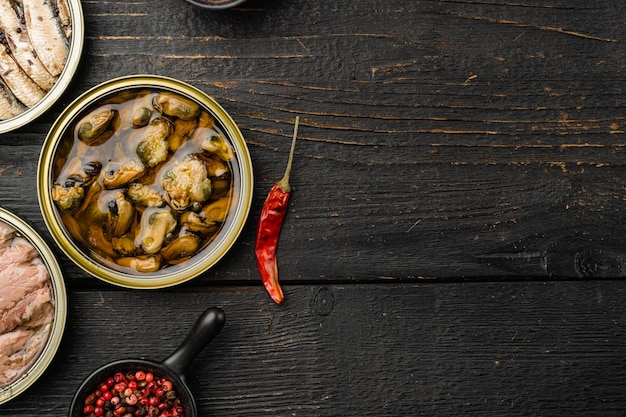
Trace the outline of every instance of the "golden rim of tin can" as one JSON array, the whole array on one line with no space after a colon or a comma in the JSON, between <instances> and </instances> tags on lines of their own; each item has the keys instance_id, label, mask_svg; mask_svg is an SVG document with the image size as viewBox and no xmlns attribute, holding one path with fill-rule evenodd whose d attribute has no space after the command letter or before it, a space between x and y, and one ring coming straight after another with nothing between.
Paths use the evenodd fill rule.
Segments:
<instances>
[{"instance_id":1,"label":"golden rim of tin can","mask_svg":"<svg viewBox=\"0 0 626 417\"><path fill-rule=\"evenodd\" d=\"M0 405L13 399L30 387L44 372L51 363L59 348L65 327L67 314L67 296L62 271L54 253L39 234L27 223L12 213L0 207L0 220L17 230L18 235L26 239L36 247L41 259L49 272L55 307L52 328L44 348L37 359L25 373L6 387L0 390Z\"/></svg>"},{"instance_id":2,"label":"golden rim of tin can","mask_svg":"<svg viewBox=\"0 0 626 417\"><path fill-rule=\"evenodd\" d=\"M158 289L180 284L196 277L210 268L223 258L235 243L244 228L251 207L254 181L251 158L246 143L240 130L232 118L213 98L190 84L172 78L156 75L141 74L126 76L110 80L94 87L80 96L65 109L52 126L43 145L38 166L38 198L44 220L53 238L67 256L77 265L87 273L106 282L122 287L138 289ZM197 254L201 259L192 262L184 268L168 272L167 268L156 273L143 273L131 274L110 268L93 259L81 249L67 231L58 215L58 210L51 197L52 180L51 175L56 151L66 129L89 106L114 93L142 88L154 88L181 93L195 100L211 112L219 122L234 148L239 170L238 192L234 198L236 202L231 219L219 233L210 250Z\"/></svg>"},{"instance_id":3,"label":"golden rim of tin can","mask_svg":"<svg viewBox=\"0 0 626 417\"><path fill-rule=\"evenodd\" d=\"M82 5L80 0L67 0L71 17L72 27L72 33L70 39L69 51L66 63L57 81L39 102L22 113L12 118L0 121L0 134L15 130L33 121L52 107L61 97L66 90L73 78L79 65L83 49L85 34L84 19Z\"/></svg>"},{"instance_id":4,"label":"golden rim of tin can","mask_svg":"<svg viewBox=\"0 0 626 417\"><path fill-rule=\"evenodd\" d=\"M222 10L231 8L243 4L246 0L222 0L218 1L214 0L185 0L189 3L193 5L204 9L213 10Z\"/></svg>"}]
</instances>

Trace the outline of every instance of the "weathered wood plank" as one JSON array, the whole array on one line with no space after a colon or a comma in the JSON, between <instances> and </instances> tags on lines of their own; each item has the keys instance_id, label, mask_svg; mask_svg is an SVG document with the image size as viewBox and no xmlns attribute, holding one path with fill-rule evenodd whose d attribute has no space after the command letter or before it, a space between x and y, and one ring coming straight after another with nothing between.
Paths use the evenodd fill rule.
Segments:
<instances>
[{"instance_id":1,"label":"weathered wood plank","mask_svg":"<svg viewBox=\"0 0 626 417\"><path fill-rule=\"evenodd\" d=\"M626 403L623 384L626 374L621 362L626 352L622 308L625 290L619 281L594 282L573 282L483 283L323 286L286 286L286 302L276 307L260 286L208 287L204 290L143 292L113 291L77 291L72 294L67 330L62 347L51 368L33 388L6 406L0 406L0 413L21 416L64 415L75 389L90 371L114 359L140 357L160 361L173 351L203 309L216 305L223 307L228 317L224 329L195 361L187 374L202 415L239 416L435 415L518 416L528 415L621 416Z\"/></svg>"},{"instance_id":2,"label":"weathered wood plank","mask_svg":"<svg viewBox=\"0 0 626 417\"><path fill-rule=\"evenodd\" d=\"M93 85L114 77L145 72L175 77L193 84L215 97L240 124L253 158L256 178L255 197L249 223L235 249L204 281L257 281L252 251L255 221L267 189L282 175L295 114L301 116L300 136L292 178L294 193L281 241L280 256L284 282L383 280L427 278L477 279L506 276L571 277L624 277L626 250L618 237L624 230L624 165L626 120L623 114L626 30L622 22L623 3L615 0L592 5L582 1L527 4L505 2L459 1L288 2L251 0L243 7L221 13L207 13L178 0L168 0L155 7L148 2L84 1L87 38L80 74L62 101L34 124L0 137L0 186L4 191L0 204L24 216L46 233L37 207L35 172L39 150L50 124L68 102ZM72 280L85 276L62 257Z\"/></svg>"},{"instance_id":3,"label":"weathered wood plank","mask_svg":"<svg viewBox=\"0 0 626 417\"><path fill-rule=\"evenodd\" d=\"M60 254L70 291L70 316L64 343L52 367L30 391L0 409L2 416L65 415L75 388L90 370L114 358L142 356L163 360L206 306L221 305L229 316L223 332L196 361L188 375L203 415L287 416L526 415L619 416L625 408L623 307L624 291L620 280L593 280L626 277L626 247L623 242L626 171L624 167L626 28L623 24L626 3L614 0L591 4L584 0L525 3L496 0L390 0L316 2L273 0L251 0L237 9L216 13L201 11L180 0L147 1L87 0L83 2L87 35L80 71L60 103L33 124L0 136L0 205L20 215L48 237L37 203L35 174L40 147L51 124L69 102L101 81L134 73L155 73L187 81L215 97L240 125L253 157L256 179L255 194L249 222L236 246L216 267L190 283L167 291L141 292L117 290L91 279ZM281 307L273 304L260 285L252 252L256 219L267 190L283 173L295 114L302 118L292 177L294 190L279 249L279 264L287 298Z\"/></svg>"},{"instance_id":4,"label":"weathered wood plank","mask_svg":"<svg viewBox=\"0 0 626 417\"><path fill-rule=\"evenodd\" d=\"M500 165L478 168L474 166L447 166L431 167L419 164L388 167L381 165L347 164L306 156L306 150L299 150L292 178L294 190L289 213L281 237L279 252L281 278L284 282L317 280L340 281L434 278L472 278L529 275L544 277L624 276L624 245L620 238L622 200L620 180L624 175L618 167L588 169L583 173L563 173L560 167L527 167ZM43 234L48 236L37 205L33 160L39 147L8 147L0 156L0 186L4 190L3 205L31 222ZM258 280L253 254L254 226L263 199L272 177L279 177L282 166L269 166L273 159L284 161L287 143L282 151L265 155L268 168L258 168L255 202L248 224L235 248L216 268L205 275L206 280L231 281ZM70 282L85 276L62 256ZM333 173L327 176L316 176L318 172ZM615 183L606 184L608 174ZM255 164L264 159L257 156ZM299 149L307 149L305 142Z\"/></svg>"}]
</instances>

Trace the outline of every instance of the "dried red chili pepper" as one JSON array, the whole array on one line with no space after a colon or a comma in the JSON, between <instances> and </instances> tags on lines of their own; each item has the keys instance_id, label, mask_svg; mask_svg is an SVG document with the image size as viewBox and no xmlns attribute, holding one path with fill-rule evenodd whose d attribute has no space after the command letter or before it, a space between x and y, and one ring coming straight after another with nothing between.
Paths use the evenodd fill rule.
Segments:
<instances>
[{"instance_id":1,"label":"dried red chili pepper","mask_svg":"<svg viewBox=\"0 0 626 417\"><path fill-rule=\"evenodd\" d=\"M286 170L282 179L273 185L263 205L258 223L255 247L257 265L264 285L271 298L279 305L284 299L284 295L278 280L278 271L276 255L278 240L286 212L291 189L289 179L297 135L299 121L299 117L296 117L290 153Z\"/></svg>"}]
</instances>

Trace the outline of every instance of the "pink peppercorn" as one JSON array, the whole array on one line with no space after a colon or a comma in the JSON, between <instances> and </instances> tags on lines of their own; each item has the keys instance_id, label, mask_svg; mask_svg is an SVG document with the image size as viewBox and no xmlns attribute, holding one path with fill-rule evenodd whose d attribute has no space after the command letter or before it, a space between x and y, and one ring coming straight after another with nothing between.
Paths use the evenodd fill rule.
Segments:
<instances>
[{"instance_id":1,"label":"pink peppercorn","mask_svg":"<svg viewBox=\"0 0 626 417\"><path fill-rule=\"evenodd\" d=\"M100 384L95 391L87 396L82 415L90 417L140 417L144 416L151 417L184 417L184 409L175 391L171 379L157 377L149 372L138 371L126 373L117 373Z\"/></svg>"},{"instance_id":2,"label":"pink peppercorn","mask_svg":"<svg viewBox=\"0 0 626 417\"><path fill-rule=\"evenodd\" d=\"M125 401L127 405L133 405L137 404L138 400L137 396L136 395L131 393L130 395L125 398Z\"/></svg>"}]
</instances>

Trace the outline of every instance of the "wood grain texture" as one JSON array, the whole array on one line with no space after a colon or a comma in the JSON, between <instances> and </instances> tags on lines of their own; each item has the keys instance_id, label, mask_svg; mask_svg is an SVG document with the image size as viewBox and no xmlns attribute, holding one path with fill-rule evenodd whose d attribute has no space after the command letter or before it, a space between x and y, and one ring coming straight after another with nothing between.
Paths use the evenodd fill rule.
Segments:
<instances>
[{"instance_id":1,"label":"wood grain texture","mask_svg":"<svg viewBox=\"0 0 626 417\"><path fill-rule=\"evenodd\" d=\"M474 283L325 286L286 286L287 303L276 307L258 287L215 287L201 292L169 291L165 292L79 291L72 294L68 326L64 342L51 368L37 384L13 402L0 407L0 414L27 417L45 415L63 416L81 380L98 367L115 359L144 358L161 362L171 353L203 310L216 304L225 310L227 318L225 328L196 359L186 373L202 416L319 416L358 415L395 416L414 415L437 416L550 416L564 414L571 416L621 416L626 398L623 387L626 376L621 360L626 352L623 307L625 289L619 281L596 282Z\"/></svg>"},{"instance_id":2,"label":"wood grain texture","mask_svg":"<svg viewBox=\"0 0 626 417\"><path fill-rule=\"evenodd\" d=\"M378 281L390 279L499 277L511 275L547 277L624 276L624 248L617 236L625 229L620 215L624 205L624 46L623 3L613 0L590 6L587 2L516 3L493 1L419 1L317 2L251 1L236 9L217 13L199 10L178 0L168 0L153 8L148 2L84 1L87 40L79 74L64 98L65 103L99 82L134 73L154 73L182 79L211 94L230 112L243 131L253 158L256 178L255 197L248 227L230 258L207 276L213 279L257 280L251 252L254 224L267 189L282 175L294 116L301 115L302 124L292 178L294 195L281 241L280 255L284 281ZM65 105L61 103L36 123L0 138L10 151L0 154L0 186L7 190L28 190L25 196L9 191L2 203L42 227L34 196L37 152L50 123ZM575 264L582 255L598 265L594 270ZM67 262L73 277L82 274Z\"/></svg>"},{"instance_id":3,"label":"wood grain texture","mask_svg":"<svg viewBox=\"0 0 626 417\"><path fill-rule=\"evenodd\" d=\"M623 279L626 275L625 220L626 45L625 2L618 1L398 0L317 1L251 0L236 9L216 13L199 10L181 0L146 1L84 0L86 43L79 71L62 100L36 122L0 137L0 205L22 216L49 239L38 207L36 167L46 133L63 108L87 89L112 78L143 72L179 78L210 94L232 115L244 134L255 166L255 194L248 222L235 246L215 267L190 282L170 290L145 292L115 289L87 276L59 252L72 302L67 333L54 365L30 391L0 409L0 416L65 415L74 390L91 369L118 357L165 358L204 308L218 304L227 311L227 327L195 362L189 377L203 416L461 416L622 416L625 404ZM274 306L261 287L253 255L255 224L267 191L283 174L296 114L301 122L291 180L293 192L279 246L279 269L286 293L285 305Z\"/></svg>"}]
</instances>

